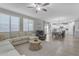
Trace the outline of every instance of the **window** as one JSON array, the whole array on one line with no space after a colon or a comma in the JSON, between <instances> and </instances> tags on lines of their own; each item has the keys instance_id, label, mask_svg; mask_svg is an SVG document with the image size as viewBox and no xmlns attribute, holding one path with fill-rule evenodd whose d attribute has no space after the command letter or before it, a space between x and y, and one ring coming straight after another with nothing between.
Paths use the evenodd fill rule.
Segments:
<instances>
[{"instance_id":1,"label":"window","mask_svg":"<svg viewBox=\"0 0 79 59\"><path fill-rule=\"evenodd\" d=\"M33 20L29 20L29 31L33 31L34 26L32 25L34 24Z\"/></svg>"},{"instance_id":2,"label":"window","mask_svg":"<svg viewBox=\"0 0 79 59\"><path fill-rule=\"evenodd\" d=\"M23 19L23 30L25 31L29 31L28 20L29 19Z\"/></svg>"},{"instance_id":3,"label":"window","mask_svg":"<svg viewBox=\"0 0 79 59\"><path fill-rule=\"evenodd\" d=\"M20 18L19 17L11 16L11 29L12 33L14 31L19 31L20 23Z\"/></svg>"},{"instance_id":4,"label":"window","mask_svg":"<svg viewBox=\"0 0 79 59\"><path fill-rule=\"evenodd\" d=\"M1 14L0 15L0 32L9 32L9 24L10 16L9 15Z\"/></svg>"},{"instance_id":5,"label":"window","mask_svg":"<svg viewBox=\"0 0 79 59\"><path fill-rule=\"evenodd\" d=\"M26 31L33 31L33 20L31 20L24 18L23 21L23 30Z\"/></svg>"}]
</instances>

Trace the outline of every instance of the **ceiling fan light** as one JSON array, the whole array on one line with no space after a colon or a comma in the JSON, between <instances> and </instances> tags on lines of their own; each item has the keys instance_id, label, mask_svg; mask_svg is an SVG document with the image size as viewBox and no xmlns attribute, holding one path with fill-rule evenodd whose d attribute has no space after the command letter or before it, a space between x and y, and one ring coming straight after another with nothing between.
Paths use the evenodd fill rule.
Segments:
<instances>
[{"instance_id":1,"label":"ceiling fan light","mask_svg":"<svg viewBox=\"0 0 79 59\"><path fill-rule=\"evenodd\" d=\"M39 7L37 7L36 10L41 11L41 8Z\"/></svg>"}]
</instances>

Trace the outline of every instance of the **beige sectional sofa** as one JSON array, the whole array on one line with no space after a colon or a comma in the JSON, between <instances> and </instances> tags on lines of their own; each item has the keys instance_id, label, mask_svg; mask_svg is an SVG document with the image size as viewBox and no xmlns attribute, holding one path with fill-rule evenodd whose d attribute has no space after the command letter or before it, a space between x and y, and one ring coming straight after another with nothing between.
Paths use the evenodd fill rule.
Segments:
<instances>
[{"instance_id":1,"label":"beige sectional sofa","mask_svg":"<svg viewBox=\"0 0 79 59\"><path fill-rule=\"evenodd\" d=\"M29 41L29 40L38 38L37 39L39 38L37 37L36 36L32 34L29 34L24 36L20 36L14 37L9 39L3 40L3 36L2 39L0 42L0 57L1 55L4 56L19 56L20 55L18 51L14 48L14 46L25 43L28 43Z\"/></svg>"},{"instance_id":2,"label":"beige sectional sofa","mask_svg":"<svg viewBox=\"0 0 79 59\"><path fill-rule=\"evenodd\" d=\"M8 33L0 33L1 35L0 34L0 39L1 41L5 39L5 38L11 42L13 45L17 45L29 42L30 39L37 38L34 33L30 32L13 32L12 34L11 32L11 37L8 39L7 36Z\"/></svg>"},{"instance_id":3,"label":"beige sectional sofa","mask_svg":"<svg viewBox=\"0 0 79 59\"><path fill-rule=\"evenodd\" d=\"M21 44L26 42L27 44L28 40L28 37L27 36L25 37L21 36L23 37L19 37L8 39L13 45L16 45Z\"/></svg>"},{"instance_id":4,"label":"beige sectional sofa","mask_svg":"<svg viewBox=\"0 0 79 59\"><path fill-rule=\"evenodd\" d=\"M20 45L18 44L28 43L29 41L30 40L35 38L39 38L35 36L22 36L20 37L19 37L8 39L13 45Z\"/></svg>"}]
</instances>

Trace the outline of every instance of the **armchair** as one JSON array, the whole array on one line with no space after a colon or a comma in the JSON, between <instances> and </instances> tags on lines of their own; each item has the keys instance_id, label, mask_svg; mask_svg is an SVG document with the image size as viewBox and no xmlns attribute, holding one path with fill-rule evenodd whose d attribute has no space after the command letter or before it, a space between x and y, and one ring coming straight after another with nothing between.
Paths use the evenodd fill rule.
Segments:
<instances>
[{"instance_id":1,"label":"armchair","mask_svg":"<svg viewBox=\"0 0 79 59\"><path fill-rule=\"evenodd\" d=\"M36 36L41 40L45 40L46 39L46 35L43 30L37 30L36 32Z\"/></svg>"}]
</instances>

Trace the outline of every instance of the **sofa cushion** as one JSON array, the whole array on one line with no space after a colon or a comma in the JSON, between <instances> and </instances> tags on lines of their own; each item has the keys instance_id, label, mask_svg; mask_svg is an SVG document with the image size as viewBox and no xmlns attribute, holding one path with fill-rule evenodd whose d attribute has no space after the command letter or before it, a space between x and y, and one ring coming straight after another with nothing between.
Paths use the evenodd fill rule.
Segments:
<instances>
[{"instance_id":1,"label":"sofa cushion","mask_svg":"<svg viewBox=\"0 0 79 59\"><path fill-rule=\"evenodd\" d=\"M21 36L23 37L18 37L10 39L11 42L14 42L22 40L27 40L29 38L26 36Z\"/></svg>"},{"instance_id":2,"label":"sofa cushion","mask_svg":"<svg viewBox=\"0 0 79 59\"><path fill-rule=\"evenodd\" d=\"M24 43L28 43L28 40L18 40L20 41L12 42L12 45L16 46L17 45L23 44Z\"/></svg>"}]
</instances>

